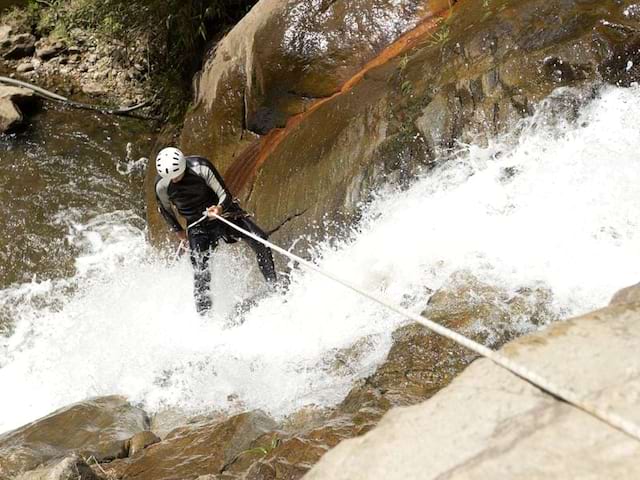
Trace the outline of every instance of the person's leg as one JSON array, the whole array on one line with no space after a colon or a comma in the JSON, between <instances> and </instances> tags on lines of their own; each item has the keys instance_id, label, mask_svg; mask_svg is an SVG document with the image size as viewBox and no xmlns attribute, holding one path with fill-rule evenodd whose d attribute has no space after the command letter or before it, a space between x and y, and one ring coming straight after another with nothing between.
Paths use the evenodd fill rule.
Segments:
<instances>
[{"instance_id":1,"label":"person's leg","mask_svg":"<svg viewBox=\"0 0 640 480\"><path fill-rule=\"evenodd\" d=\"M271 249L254 239L245 235L241 235L242 240L246 242L255 253L259 267L266 281L270 283L275 283L277 279L274 262ZM243 217L234 221L238 226L248 231L261 238L266 239L268 238L267 234L259 227L255 223L250 217Z\"/></svg>"},{"instance_id":2,"label":"person's leg","mask_svg":"<svg viewBox=\"0 0 640 480\"><path fill-rule=\"evenodd\" d=\"M189 243L191 251L190 256L193 269L194 279L194 295L196 310L202 315L206 314L211 308L212 304L210 293L211 274L208 263L211 252L216 247L216 242L205 230L193 228L189 235Z\"/></svg>"}]
</instances>

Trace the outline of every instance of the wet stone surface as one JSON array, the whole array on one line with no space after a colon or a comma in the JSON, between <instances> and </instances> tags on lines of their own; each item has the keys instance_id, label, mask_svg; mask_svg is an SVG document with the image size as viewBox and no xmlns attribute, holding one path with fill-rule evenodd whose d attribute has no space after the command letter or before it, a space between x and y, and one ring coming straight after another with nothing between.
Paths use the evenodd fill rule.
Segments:
<instances>
[{"instance_id":1,"label":"wet stone surface","mask_svg":"<svg viewBox=\"0 0 640 480\"><path fill-rule=\"evenodd\" d=\"M7 477L32 470L41 465L77 452L86 458L93 457L99 461L105 461L125 456L125 441L133 435L148 428L148 418L145 412L132 406L122 397L112 396L93 399L66 407L30 424L0 436L0 478Z\"/></svg>"},{"instance_id":2,"label":"wet stone surface","mask_svg":"<svg viewBox=\"0 0 640 480\"><path fill-rule=\"evenodd\" d=\"M628 2L605 1L545 0L458 1L446 20L414 41L406 50L383 61L351 89L316 108L305 106L305 112L283 131L273 131L264 137L256 152L245 158L239 153L246 145L242 121L232 128L204 108L197 108L187 122L181 141L188 148L211 156L223 169L248 171L237 191L261 224L271 229L295 213L303 213L277 232L275 240L287 246L303 231L310 233L332 233L333 224L347 224L371 190L389 181L407 182L455 147L457 141L466 142L503 132L523 117L532 114L537 103L559 87L585 88L601 81L627 85L640 78L636 46L640 40L638 20L626 14ZM223 103L227 112L242 112L241 95L236 103ZM238 76L229 88L239 90L244 80ZM276 74L265 69L260 75L267 79ZM265 95L278 95L275 86L271 94L267 87ZM336 212L333 218L326 218L326 212ZM234 157L241 163L229 165ZM150 229L162 228L152 222ZM206 75L200 80L205 86Z\"/></svg>"}]
</instances>

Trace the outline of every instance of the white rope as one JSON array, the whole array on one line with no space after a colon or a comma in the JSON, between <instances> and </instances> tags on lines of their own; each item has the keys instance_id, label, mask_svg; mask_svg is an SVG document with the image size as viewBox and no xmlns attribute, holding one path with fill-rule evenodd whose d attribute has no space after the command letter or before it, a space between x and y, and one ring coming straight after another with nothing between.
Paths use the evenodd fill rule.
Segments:
<instances>
[{"instance_id":1,"label":"white rope","mask_svg":"<svg viewBox=\"0 0 640 480\"><path fill-rule=\"evenodd\" d=\"M191 229L193 227L197 225L205 220L209 218L207 212L204 212L203 216L199 219L195 221L187 226L187 231Z\"/></svg>"},{"instance_id":2,"label":"white rope","mask_svg":"<svg viewBox=\"0 0 640 480\"><path fill-rule=\"evenodd\" d=\"M461 345L490 360L547 393L595 417L635 439L640 441L640 426L622 417L616 413L603 408L588 400L580 398L573 390L555 384L498 352L491 349L441 325L391 302L366 291L355 285L330 273L284 249L254 234L239 227L223 217L216 215L211 215L239 232L257 241L294 261L299 264L328 278L377 303L426 327L432 331ZM205 214L199 221L195 222L191 226L209 217Z\"/></svg>"}]
</instances>

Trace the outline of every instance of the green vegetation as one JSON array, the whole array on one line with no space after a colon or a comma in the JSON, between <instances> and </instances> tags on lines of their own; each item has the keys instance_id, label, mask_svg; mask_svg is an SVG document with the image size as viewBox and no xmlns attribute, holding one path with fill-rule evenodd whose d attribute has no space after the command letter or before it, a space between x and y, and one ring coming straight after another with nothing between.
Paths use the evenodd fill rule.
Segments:
<instances>
[{"instance_id":1,"label":"green vegetation","mask_svg":"<svg viewBox=\"0 0 640 480\"><path fill-rule=\"evenodd\" d=\"M272 436L271 440L268 445L263 446L259 446L254 448L244 450L235 455L232 460L225 464L221 470L221 473L225 472L228 468L236 462L242 457L246 455L259 455L261 458L266 456L272 451L280 445L280 440L278 437L277 433Z\"/></svg>"},{"instance_id":2,"label":"green vegetation","mask_svg":"<svg viewBox=\"0 0 640 480\"><path fill-rule=\"evenodd\" d=\"M242 451L237 455L237 457L248 454L258 454L263 457L267 455L279 445L280 441L277 435L278 434L274 434L269 444L265 446L260 446Z\"/></svg>"},{"instance_id":3,"label":"green vegetation","mask_svg":"<svg viewBox=\"0 0 640 480\"><path fill-rule=\"evenodd\" d=\"M450 27L444 23L437 31L431 34L429 44L431 46L436 46L441 47L449 40L450 34Z\"/></svg>"},{"instance_id":4,"label":"green vegetation","mask_svg":"<svg viewBox=\"0 0 640 480\"><path fill-rule=\"evenodd\" d=\"M171 117L181 117L188 105L192 75L201 67L203 54L210 41L219 37L242 18L257 0L29 0L28 7L19 14L25 15L33 30L43 35L51 34L71 41L79 31L94 35L106 44L120 45L123 50L119 60L123 62L132 62L137 60L130 52L144 50L148 87L163 100L163 113Z\"/></svg>"}]
</instances>

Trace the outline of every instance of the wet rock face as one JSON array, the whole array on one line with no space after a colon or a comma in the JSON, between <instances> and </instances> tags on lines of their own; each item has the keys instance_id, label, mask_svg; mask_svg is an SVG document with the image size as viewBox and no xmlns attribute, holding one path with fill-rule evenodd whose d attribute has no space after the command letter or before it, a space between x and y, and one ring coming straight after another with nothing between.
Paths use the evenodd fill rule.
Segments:
<instances>
[{"instance_id":1,"label":"wet rock face","mask_svg":"<svg viewBox=\"0 0 640 480\"><path fill-rule=\"evenodd\" d=\"M256 59L253 74L256 81L248 98L247 129L263 135L275 127L283 127L288 117L302 112L310 101L316 98L327 97L337 92L345 82L369 60L417 22L422 5L419 1L395 2L384 0L349 0L336 2L314 0L308 1L289 2L280 15L270 17L262 29L256 32L253 53Z\"/></svg>"},{"instance_id":2,"label":"wet rock face","mask_svg":"<svg viewBox=\"0 0 640 480\"><path fill-rule=\"evenodd\" d=\"M262 0L219 44L196 81L195 108L187 117L181 143L186 150L208 156L224 171L231 161L254 137L250 132L264 134L276 127L282 127L288 118L305 110L313 100L334 94L353 74L391 42L414 25L423 16L443 9L447 4L446 0L417 1L397 2L389 0L341 0L336 2L320 0Z\"/></svg>"},{"instance_id":3,"label":"wet rock face","mask_svg":"<svg viewBox=\"0 0 640 480\"><path fill-rule=\"evenodd\" d=\"M413 49L371 72L347 94L341 95L322 105L292 127L264 162L250 188L249 207L263 223L276 224L296 210L305 213L278 232L278 240L287 244L307 225L319 224L326 212L355 213L358 202L367 198L367 192L383 183L412 177L454 146L457 140L469 141L502 132L533 111L534 105L557 87L576 86L618 78L610 71L619 50L639 39L638 23L624 16L624 5L613 1L580 2L567 0L492 1L486 4L473 0L463 0L456 4L450 17ZM619 65L612 68L628 82L635 74ZM558 12L562 12L562 21L557 21Z\"/></svg>"},{"instance_id":4,"label":"wet rock face","mask_svg":"<svg viewBox=\"0 0 640 480\"><path fill-rule=\"evenodd\" d=\"M108 473L119 478L133 478L141 480L164 480L177 479L186 480L195 479L202 475L217 474L242 451L246 450L253 441L265 432L275 427L275 422L261 412L247 412L223 421L217 420L181 427L173 431L161 442L147 448L135 456L126 460L115 461L104 467Z\"/></svg>"},{"instance_id":5,"label":"wet rock face","mask_svg":"<svg viewBox=\"0 0 640 480\"><path fill-rule=\"evenodd\" d=\"M55 412L50 415L18 429L0 436L0 478L31 470L54 459L59 459L76 452L88 458L92 456L99 461L125 456L124 441L148 427L148 419L145 412L132 406L122 397L112 396L89 400L69 406Z\"/></svg>"},{"instance_id":6,"label":"wet rock face","mask_svg":"<svg viewBox=\"0 0 640 480\"><path fill-rule=\"evenodd\" d=\"M198 104L187 121L180 141L187 150L207 154L229 175L240 178L237 192L267 230L300 213L273 237L288 246L300 233L327 232L326 219L348 224L357 214L357 208L371 190L382 183L410 181L418 171L429 168L442 152L446 153L458 141L501 133L534 110L536 103L558 87L581 87L604 81L626 85L640 78L636 46L640 40L638 17L632 14L631 3L612 0L461 0L438 26L413 40L397 57L384 59L346 92L320 104L309 101L290 103L286 92L305 93L309 98L322 90L331 91L336 81L346 75L324 72L328 82L313 81L314 76L296 76L296 81L285 81L275 63L263 62L260 70L237 67L235 51L264 53L266 42L260 42L260 50L238 40L235 50L220 48L199 79ZM304 116L292 117L286 130L265 135L248 159L239 154L256 136L246 134L248 125L259 124L261 133L270 125L280 125L279 115L290 115L306 108ZM291 37L297 52L314 46L310 31ZM326 27L320 14L300 24ZM256 121L260 108L270 111L273 121ZM265 38L267 30L254 29L251 38ZM337 1L327 12L351 5ZM277 20L259 21L261 25L277 25ZM354 70L363 65L354 60Z\"/></svg>"}]
</instances>

